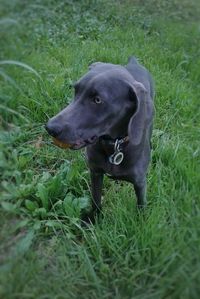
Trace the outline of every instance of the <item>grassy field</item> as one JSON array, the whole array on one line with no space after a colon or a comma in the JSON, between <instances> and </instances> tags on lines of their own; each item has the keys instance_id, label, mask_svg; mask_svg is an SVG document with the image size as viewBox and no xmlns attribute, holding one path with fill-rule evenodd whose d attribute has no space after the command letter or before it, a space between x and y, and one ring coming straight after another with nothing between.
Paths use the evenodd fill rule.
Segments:
<instances>
[{"instance_id":1,"label":"grassy field","mask_svg":"<svg viewBox=\"0 0 200 299\"><path fill-rule=\"evenodd\" d=\"M111 298L124 299L199 298L200 290L200 100L200 25L199 20L200 6L198 1L175 0L165 1L106 1L102 0L74 1L39 0L35 1L2 0L0 4L0 94L0 225L0 298L77 299ZM82 210L87 210L90 202L89 177L83 151L77 152L65 151L52 146L44 128L44 122L68 103L73 96L72 83L86 72L89 64L98 61L126 64L128 57L133 54L153 73L156 87L156 115L153 136L152 162L148 177L148 207L142 214L138 213L135 204L135 197L132 186L127 183L117 184L106 178L104 184L103 216L98 223L86 229L80 226L80 214Z\"/></svg>"}]
</instances>

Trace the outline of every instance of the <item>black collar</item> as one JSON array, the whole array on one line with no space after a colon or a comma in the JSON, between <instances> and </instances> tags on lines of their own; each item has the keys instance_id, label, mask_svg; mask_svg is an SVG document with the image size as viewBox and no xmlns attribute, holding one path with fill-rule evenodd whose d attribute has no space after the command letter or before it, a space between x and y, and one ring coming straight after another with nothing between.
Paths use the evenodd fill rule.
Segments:
<instances>
[{"instance_id":1,"label":"black collar","mask_svg":"<svg viewBox=\"0 0 200 299\"><path fill-rule=\"evenodd\" d=\"M121 137L114 139L109 136L106 135L101 137L100 136L99 140L101 144L107 146L105 145L112 146L114 147L116 143L116 141L119 145L126 144L129 142L129 136Z\"/></svg>"}]
</instances>

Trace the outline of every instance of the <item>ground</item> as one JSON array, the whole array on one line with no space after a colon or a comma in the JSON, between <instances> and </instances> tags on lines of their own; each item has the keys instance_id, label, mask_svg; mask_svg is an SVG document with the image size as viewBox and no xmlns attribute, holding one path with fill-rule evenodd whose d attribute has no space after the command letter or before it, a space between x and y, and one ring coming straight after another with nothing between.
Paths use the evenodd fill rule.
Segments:
<instances>
[{"instance_id":1,"label":"ground","mask_svg":"<svg viewBox=\"0 0 200 299\"><path fill-rule=\"evenodd\" d=\"M39 0L35 1L2 0L0 4L0 37L1 41L0 64L0 116L0 174L1 178L0 193L0 229L0 298L8 299L13 298L61 299L76 298L116 298L121 299L199 298L200 286L200 226L200 200L199 196L200 176L200 107L199 103L200 87L200 58L199 20L200 6L198 1L175 0L165 1L106 1L102 0L74 1ZM73 96L72 84L87 71L89 63L97 61L125 64L130 55L135 55L152 73L156 88L155 106L156 110L152 143L152 161L148 176L148 207L141 213L137 212L132 185L125 183L117 184L106 178L104 184L103 216L95 225L85 228L80 225L80 213L88 209L90 202L89 177L83 151L75 152L55 148L44 130L46 120L68 104Z\"/></svg>"}]
</instances>

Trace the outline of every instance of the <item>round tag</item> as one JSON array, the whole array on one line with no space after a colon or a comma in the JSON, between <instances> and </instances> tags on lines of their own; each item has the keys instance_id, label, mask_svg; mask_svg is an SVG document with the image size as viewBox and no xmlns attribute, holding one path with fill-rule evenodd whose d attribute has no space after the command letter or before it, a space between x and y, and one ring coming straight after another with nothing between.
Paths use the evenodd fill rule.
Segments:
<instances>
[{"instance_id":1,"label":"round tag","mask_svg":"<svg viewBox=\"0 0 200 299\"><path fill-rule=\"evenodd\" d=\"M117 152L119 153L114 154L109 157L109 160L111 164L117 165L121 164L122 160L123 162L124 154L121 152Z\"/></svg>"}]
</instances>

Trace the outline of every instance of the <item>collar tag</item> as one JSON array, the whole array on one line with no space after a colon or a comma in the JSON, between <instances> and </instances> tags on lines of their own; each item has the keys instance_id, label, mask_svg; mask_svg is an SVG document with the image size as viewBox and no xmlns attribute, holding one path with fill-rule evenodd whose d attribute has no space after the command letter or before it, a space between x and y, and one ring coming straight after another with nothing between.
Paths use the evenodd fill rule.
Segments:
<instances>
[{"instance_id":1,"label":"collar tag","mask_svg":"<svg viewBox=\"0 0 200 299\"><path fill-rule=\"evenodd\" d=\"M112 164L117 165L121 164L124 158L124 154L121 152L116 152L109 157L109 162Z\"/></svg>"},{"instance_id":2,"label":"collar tag","mask_svg":"<svg viewBox=\"0 0 200 299\"><path fill-rule=\"evenodd\" d=\"M121 164L124 158L124 156L123 152L120 151L120 144L122 143L121 140L117 139L116 139L114 147L114 152L109 158L109 162L112 164L117 165Z\"/></svg>"}]
</instances>

